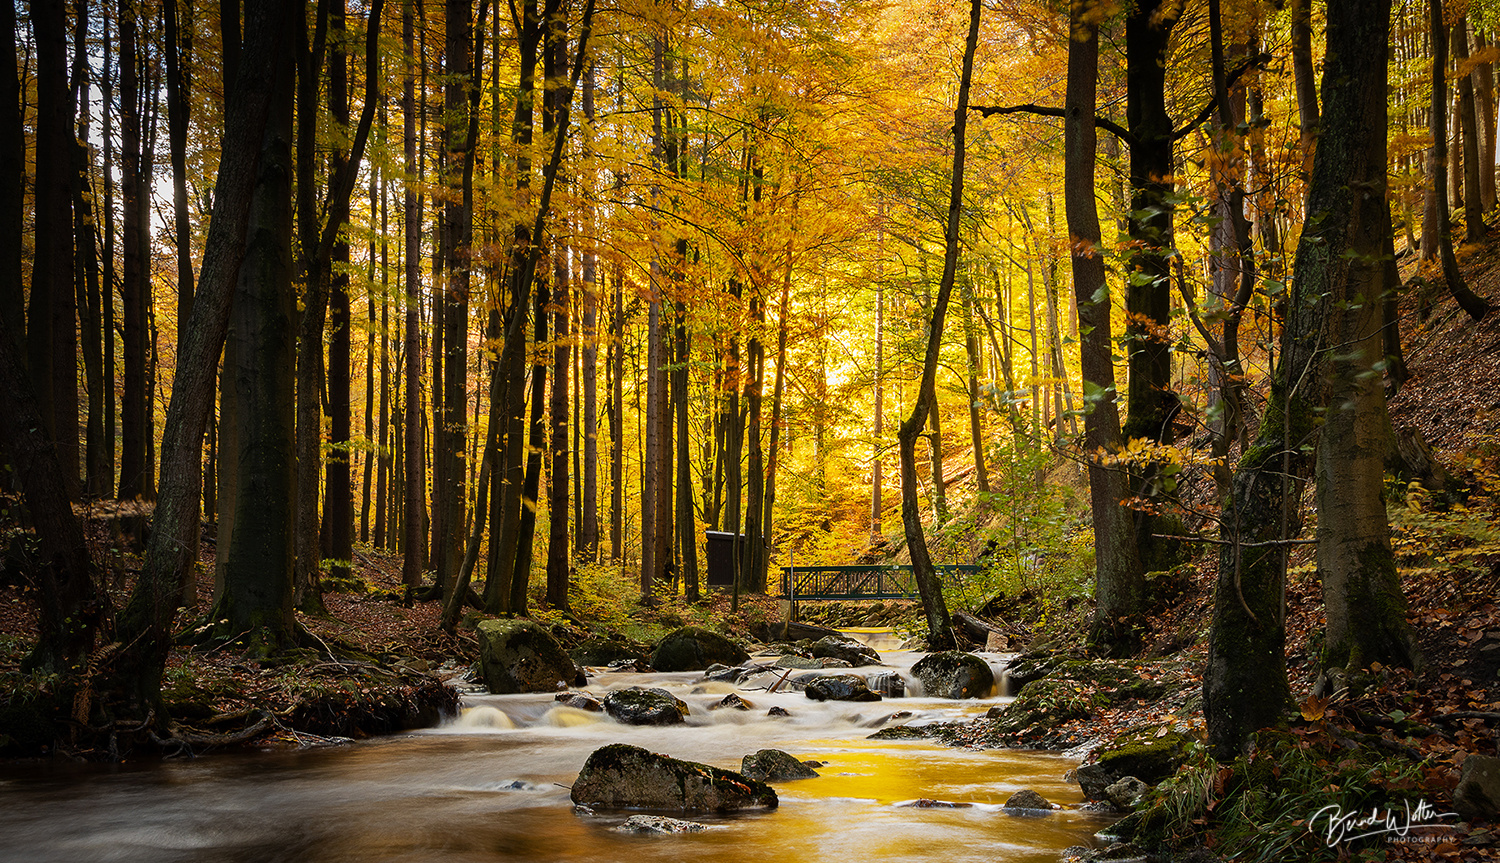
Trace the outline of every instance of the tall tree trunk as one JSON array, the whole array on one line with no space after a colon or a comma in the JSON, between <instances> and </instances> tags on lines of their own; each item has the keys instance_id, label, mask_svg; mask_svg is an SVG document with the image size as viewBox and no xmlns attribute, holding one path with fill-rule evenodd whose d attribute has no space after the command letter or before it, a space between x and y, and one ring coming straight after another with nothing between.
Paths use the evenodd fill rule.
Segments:
<instances>
[{"instance_id":1,"label":"tall tree trunk","mask_svg":"<svg viewBox=\"0 0 1500 863\"><path fill-rule=\"evenodd\" d=\"M1170 320L1170 258L1173 252L1173 129L1166 108L1165 66L1170 35L1181 8L1158 0L1147 0L1134 5L1126 18L1127 90L1127 123L1135 141L1131 144L1129 176L1131 190L1129 233L1133 247L1125 261L1129 384L1124 437L1162 443L1172 442L1171 423L1181 403L1171 387ZM1148 572L1170 567L1174 549L1153 534L1166 533L1161 517L1145 509L1136 513L1136 542L1143 566ZM1153 463L1132 467L1132 495L1148 499L1160 494L1159 472Z\"/></svg>"},{"instance_id":2,"label":"tall tree trunk","mask_svg":"<svg viewBox=\"0 0 1500 863\"><path fill-rule=\"evenodd\" d=\"M183 570L193 565L187 531L197 530L198 470L203 430L212 411L217 358L224 347L232 303L242 276L263 268L272 273L289 270L291 71L277 61L282 47L294 38L301 21L296 2L285 1L252 5L247 14L245 57L231 91L214 202L192 314L163 430L161 492L138 584L118 622L118 637L124 646L116 663L126 712L144 719L160 701L160 680L171 639L169 635ZM262 516L279 509L285 556L290 554L289 496L253 499ZM234 563L228 570L239 576L246 554L221 547ZM260 478L269 481L289 479L290 470L281 466ZM268 600L266 620L280 619L280 604ZM226 381L239 382L236 362L226 362ZM285 399L273 407L279 424L287 423ZM247 252L247 229L252 220L257 226L253 250ZM259 203L252 218L252 189L258 189ZM289 572L284 572L287 600L290 596ZM283 279L290 304L289 271ZM268 550L271 537L257 538ZM225 355L234 359L244 352L236 350ZM284 346L288 329L277 335Z\"/></svg>"},{"instance_id":3,"label":"tall tree trunk","mask_svg":"<svg viewBox=\"0 0 1500 863\"><path fill-rule=\"evenodd\" d=\"M442 533L432 541L437 553L437 577L446 597L453 592L463 556L467 476L465 452L467 437L468 320L470 293L470 247L472 235L472 176L477 113L468 94L477 91L473 62L474 10L470 0L446 0L446 43L447 83L445 89L446 183L449 189L443 224L446 234L444 270L446 279L442 308L443 363L441 444L434 453L445 466L437 475L443 486L434 503L442 509Z\"/></svg>"},{"instance_id":4,"label":"tall tree trunk","mask_svg":"<svg viewBox=\"0 0 1500 863\"><path fill-rule=\"evenodd\" d=\"M612 311L610 318L610 355L608 360L610 371L610 468L611 497L610 510L610 560L622 561L624 552L623 539L624 498L623 447L624 307L623 302L624 284L622 266L616 261L611 291Z\"/></svg>"},{"instance_id":5,"label":"tall tree trunk","mask_svg":"<svg viewBox=\"0 0 1500 863\"><path fill-rule=\"evenodd\" d=\"M88 418L85 433L85 495L96 500L105 499L113 494L112 460L105 450L105 388L113 389L113 381L104 378L103 287L100 282L95 199L90 187L95 174L90 147L90 93L88 64L88 0L75 0L74 47L72 77L78 98L77 144L73 149L73 168L71 175L77 294ZM4 157L0 155L0 171L4 165Z\"/></svg>"},{"instance_id":6,"label":"tall tree trunk","mask_svg":"<svg viewBox=\"0 0 1500 863\"><path fill-rule=\"evenodd\" d=\"M293 609L295 442L294 408L295 346L292 246L291 89L284 70L269 85L269 112L248 212L243 262L240 266L228 323L234 335L225 353L226 376L235 390L237 432L235 528L226 559L225 589L211 615L217 636L246 646L252 655L265 656L292 645L296 634ZM248 43L237 91L258 86L247 78L263 73L251 69L275 60L254 55ZM182 436L198 440L203 428L196 404L184 404ZM223 304L202 299L210 291L207 261L200 289L200 303ZM260 41L254 48L274 54L276 42ZM247 21L247 42L262 34L252 33L253 21ZM186 518L185 506L176 517ZM214 281L227 277L215 272Z\"/></svg>"},{"instance_id":7,"label":"tall tree trunk","mask_svg":"<svg viewBox=\"0 0 1500 863\"><path fill-rule=\"evenodd\" d=\"M1347 214L1341 237L1330 238L1343 254L1327 263L1324 277L1316 280L1329 343L1339 346L1324 359L1327 393L1317 459L1317 563L1328 627L1322 660L1326 667L1367 668L1373 663L1413 667L1417 654L1393 553L1385 504L1385 456L1391 448L1383 378L1385 295L1398 289L1399 282L1387 282L1388 269L1382 257L1390 240L1389 208L1382 188L1387 174L1386 136L1367 133L1387 126L1387 65L1385 53L1369 48L1388 44L1389 0L1373 0L1349 20L1330 14L1329 49L1360 46L1328 72L1329 116L1323 145L1339 169L1337 191L1326 214ZM1478 198L1478 184L1471 167L1466 200ZM1465 26L1461 20L1454 30L1454 49L1463 47ZM1469 100L1465 140L1473 139L1472 104ZM1343 190L1365 190L1356 196ZM1477 147L1469 148L1472 164Z\"/></svg>"},{"instance_id":8,"label":"tall tree trunk","mask_svg":"<svg viewBox=\"0 0 1500 863\"><path fill-rule=\"evenodd\" d=\"M36 46L36 72L35 241L27 328L28 370L37 385L35 392L45 431L54 444L65 490L71 499L79 498L79 481L76 308L73 257L72 171L74 156L73 120L74 106L68 78L66 6L61 3L43 3L32 9L32 25Z\"/></svg>"},{"instance_id":9,"label":"tall tree trunk","mask_svg":"<svg viewBox=\"0 0 1500 863\"><path fill-rule=\"evenodd\" d=\"M1370 128L1385 128L1385 53L1367 48L1388 43L1389 0L1362 0L1330 5L1324 85L1324 115L1308 199L1308 226L1300 240L1286 313L1283 348L1257 442L1242 456L1226 508L1204 690L1209 745L1215 757L1226 761L1240 754L1254 730L1279 722L1291 701L1285 667L1285 576L1289 541L1300 529L1297 500L1311 465L1311 447L1317 434L1315 407L1330 403L1322 366L1329 344L1338 344L1351 319L1335 306L1362 294L1369 314L1378 316L1383 267L1379 259L1379 232L1384 226L1385 139L1367 134ZM1340 447L1366 444L1346 426L1343 432L1324 428L1319 472L1329 469L1322 459L1347 457ZM1356 412L1337 411L1340 423L1354 422ZM1371 375L1369 384L1380 393L1379 375ZM1365 356L1364 363L1380 357L1379 347ZM1329 441L1335 435L1352 440Z\"/></svg>"},{"instance_id":10,"label":"tall tree trunk","mask_svg":"<svg viewBox=\"0 0 1500 863\"><path fill-rule=\"evenodd\" d=\"M420 300L420 245L422 200L417 188L417 148L414 67L422 61L415 55L413 0L403 0L402 31L407 66L403 79L402 105L405 176L403 201L405 306L404 336L405 388L403 410L403 553L402 581L408 592L420 586L423 566L422 558L424 507L421 417L419 320Z\"/></svg>"},{"instance_id":11,"label":"tall tree trunk","mask_svg":"<svg viewBox=\"0 0 1500 863\"><path fill-rule=\"evenodd\" d=\"M327 313L330 272L317 255L320 221L317 206L317 144L319 114L317 105L331 4L338 3L342 11L344 0L318 0L313 33L301 29L297 51L296 157L295 208L300 253L298 277L302 283L302 309L297 317L296 388L295 526L294 603L316 614L322 601L319 581L322 550L319 540L319 503L323 464L321 396L324 392L324 335ZM330 109L334 99L334 81L329 82ZM344 155L336 148L333 161L342 163Z\"/></svg>"},{"instance_id":12,"label":"tall tree trunk","mask_svg":"<svg viewBox=\"0 0 1500 863\"><path fill-rule=\"evenodd\" d=\"M1424 218L1423 259L1430 257L1426 252L1429 234L1433 235L1442 264L1443 274L1449 290L1461 307L1475 320L1481 320L1489 311L1489 303L1468 289L1453 253L1448 207L1448 160L1447 99L1448 89L1446 76L1449 42L1449 30L1444 18L1442 0L1429 0L1430 42L1432 48L1431 129L1434 143L1428 165L1428 175L1430 195L1426 203L1429 210L1434 209L1431 222Z\"/></svg>"},{"instance_id":13,"label":"tall tree trunk","mask_svg":"<svg viewBox=\"0 0 1500 863\"><path fill-rule=\"evenodd\" d=\"M351 244L342 235L332 248L331 265L327 270L328 290L326 393L330 444L325 464L323 517L327 542L324 551L329 577L336 581L347 579L352 569L352 533L353 525L351 471L351 373L352 359L350 281ZM340 139L348 136L349 109L348 58L345 43L347 36L345 0L334 0L330 15L329 88L329 110ZM317 584L299 585L299 593L312 589L299 599L322 606ZM336 147L333 162L335 175L342 169L347 159L342 147Z\"/></svg>"},{"instance_id":14,"label":"tall tree trunk","mask_svg":"<svg viewBox=\"0 0 1500 863\"><path fill-rule=\"evenodd\" d=\"M1290 8L1291 28L1291 52L1300 131L1301 171L1304 181L1310 179L1320 120L1318 96L1312 52L1311 0L1291 0Z\"/></svg>"},{"instance_id":15,"label":"tall tree trunk","mask_svg":"<svg viewBox=\"0 0 1500 863\"><path fill-rule=\"evenodd\" d=\"M1105 275L1095 194L1097 132L1095 126L1098 47L1097 21L1091 0L1074 0L1070 5L1071 34L1065 109L1065 216L1072 243L1071 260L1080 331L1080 363L1085 410L1084 427L1095 549L1095 611L1089 634L1090 644L1106 652L1123 653L1133 648L1143 602L1144 582L1133 534L1133 514L1120 503L1128 496L1128 476L1108 461L1122 444L1114 364L1112 360L1111 301Z\"/></svg>"},{"instance_id":16,"label":"tall tree trunk","mask_svg":"<svg viewBox=\"0 0 1500 863\"><path fill-rule=\"evenodd\" d=\"M22 273L22 241L26 153L18 66L15 51L6 51L0 59L0 174L3 184L0 188L0 317L5 323L5 331L0 335L10 339L23 369L26 355L25 319L25 286ZM14 3L0 8L0 42L11 45L19 44Z\"/></svg>"},{"instance_id":17,"label":"tall tree trunk","mask_svg":"<svg viewBox=\"0 0 1500 863\"><path fill-rule=\"evenodd\" d=\"M1480 167L1479 181L1482 209L1487 212L1496 206L1495 174L1497 119L1495 109L1495 85L1492 62L1481 62L1476 64L1471 76L1479 110L1480 148L1478 163ZM1474 34L1477 49L1483 53L1488 46L1482 30L1476 28Z\"/></svg>"},{"instance_id":18,"label":"tall tree trunk","mask_svg":"<svg viewBox=\"0 0 1500 863\"><path fill-rule=\"evenodd\" d=\"M1483 219L1484 210L1480 186L1481 167L1480 162L1481 143L1476 114L1476 101L1471 75L1460 75L1458 79L1458 115L1462 130L1463 154L1465 229L1465 242L1476 242L1485 234L1486 228ZM1467 16L1461 17L1451 30L1451 47L1455 62L1460 67L1464 66L1469 58ZM1493 164L1488 173L1493 174Z\"/></svg>"},{"instance_id":19,"label":"tall tree trunk","mask_svg":"<svg viewBox=\"0 0 1500 863\"><path fill-rule=\"evenodd\" d=\"M967 365L967 382L969 401L969 420L971 443L974 452L976 488L979 493L988 494L990 490L985 450L985 440L981 420L981 402L979 380L982 362L980 355L977 325L974 316L972 281L966 276L961 287L961 293Z\"/></svg>"},{"instance_id":20,"label":"tall tree trunk","mask_svg":"<svg viewBox=\"0 0 1500 863\"><path fill-rule=\"evenodd\" d=\"M143 221L142 195L149 195L142 163L142 139L137 35L138 29L134 0L121 0L119 7L120 47L120 99L122 148L121 187L123 201L121 298L123 315L123 385L121 401L121 450L118 495L123 500L152 498L152 468L147 459L149 428L148 382L146 368L150 287L142 237L147 228Z\"/></svg>"},{"instance_id":21,"label":"tall tree trunk","mask_svg":"<svg viewBox=\"0 0 1500 863\"><path fill-rule=\"evenodd\" d=\"M583 408L583 469L581 509L582 517L578 526L577 554L584 561L598 560L600 540L598 487L598 430L597 397L598 336L597 325L599 290L597 275L597 224L594 201L597 185L597 173L593 165L592 131L595 118L595 64L590 60L585 76L583 93L585 173L582 178L584 201L584 245L582 262L581 381Z\"/></svg>"},{"instance_id":22,"label":"tall tree trunk","mask_svg":"<svg viewBox=\"0 0 1500 863\"><path fill-rule=\"evenodd\" d=\"M502 313L506 335L496 364L503 383L496 388L494 410L504 425L496 463L491 505L493 526L489 550L484 604L487 612L497 614L511 611L512 582L522 514L522 493L524 482L526 335L527 308L532 287L528 263L533 254L531 230L517 216L510 251L508 305ZM534 124L535 74L542 29L536 0L527 0L522 7L521 30L517 35L520 57L519 85L512 123L512 142L516 145L515 194L518 212L530 204L530 148Z\"/></svg>"},{"instance_id":23,"label":"tall tree trunk","mask_svg":"<svg viewBox=\"0 0 1500 863\"><path fill-rule=\"evenodd\" d=\"M951 649L955 644L951 619L927 548L920 516L915 459L915 442L927 420L927 412L935 401L935 379L946 311L956 275L959 239L959 224L963 198L966 124L969 92L982 8L981 0L972 0L962 71L954 112L954 150L949 204L945 232L944 270L928 327L922 375L912 414L900 425L898 439L900 456L903 524L914 573L929 630L927 638L931 650Z\"/></svg>"},{"instance_id":24,"label":"tall tree trunk","mask_svg":"<svg viewBox=\"0 0 1500 863\"><path fill-rule=\"evenodd\" d=\"M686 602L697 603L700 598L695 519L692 493L693 485L690 467L691 439L691 421L688 398L691 341L687 324L687 304L680 297L674 304L674 361L671 376L672 400L677 428L676 449L677 492L675 503L676 532L680 540L682 564L681 574ZM686 241L679 241L685 250Z\"/></svg>"}]
</instances>

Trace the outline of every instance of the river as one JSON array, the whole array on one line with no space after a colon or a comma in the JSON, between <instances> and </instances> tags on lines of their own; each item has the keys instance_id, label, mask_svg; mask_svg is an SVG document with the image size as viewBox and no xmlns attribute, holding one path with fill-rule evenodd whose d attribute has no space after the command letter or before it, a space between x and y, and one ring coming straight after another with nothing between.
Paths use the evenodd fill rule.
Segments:
<instances>
[{"instance_id":1,"label":"river","mask_svg":"<svg viewBox=\"0 0 1500 863\"><path fill-rule=\"evenodd\" d=\"M1064 807L1080 802L1079 788L1061 777L1077 760L1051 753L959 750L916 742L866 739L894 711L910 711L915 724L973 716L1008 698L959 701L914 697L871 703L813 702L800 693L739 689L754 710L710 710L733 686L701 682L701 674L604 673L589 681L593 694L634 684L664 687L690 704L687 726L633 727L555 703L549 695L465 695L463 714L439 728L342 746L300 751L213 755L189 761L109 766L54 764L0 766L0 860L33 863L96 861L259 863L263 861L443 861L588 861L756 863L902 861L1053 861L1065 846L1082 844L1107 821L1070 808L1031 818L1005 814L1000 806L1012 792L1028 787ZM693 817L711 828L695 835L641 836L615 830L629 813L576 814L566 789L593 749L615 741L736 770L743 755L769 746L824 763L817 778L775 784L781 803L775 810L724 817ZM887 662L904 672L919 656L878 646ZM921 798L973 805L961 808L917 808L900 805ZM767 717L771 706L782 706L791 717Z\"/></svg>"}]
</instances>

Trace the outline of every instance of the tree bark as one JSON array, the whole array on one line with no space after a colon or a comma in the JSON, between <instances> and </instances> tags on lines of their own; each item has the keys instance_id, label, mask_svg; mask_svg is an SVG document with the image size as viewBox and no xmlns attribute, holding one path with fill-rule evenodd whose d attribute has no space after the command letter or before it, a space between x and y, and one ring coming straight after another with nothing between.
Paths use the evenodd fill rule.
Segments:
<instances>
[{"instance_id":1,"label":"tree bark","mask_svg":"<svg viewBox=\"0 0 1500 863\"><path fill-rule=\"evenodd\" d=\"M1386 136L1367 133L1387 126L1387 63L1383 52L1370 47L1388 44L1389 0L1368 3L1353 21L1330 17L1330 49L1363 46L1329 70L1328 97L1331 103L1324 145L1340 163L1339 188L1326 214L1348 214L1344 238L1333 238L1346 252L1329 264L1321 306L1329 330L1328 344L1337 346L1326 358L1326 409L1317 460L1317 564L1328 627L1323 656L1324 667L1366 668L1375 663L1413 667L1417 644L1405 617L1406 607L1392 549L1384 492L1386 456L1391 447L1383 377L1385 297L1400 285L1388 280L1388 268L1382 256L1391 240L1389 212L1385 191L1387 152ZM1478 181L1469 183L1466 199L1477 199ZM1454 47L1461 46L1464 24L1454 29Z\"/></svg>"},{"instance_id":2,"label":"tree bark","mask_svg":"<svg viewBox=\"0 0 1500 863\"><path fill-rule=\"evenodd\" d=\"M405 176L403 201L405 305L404 338L405 386L403 410L403 556L402 582L409 593L421 584L423 565L423 522L425 514L425 499L422 493L424 473L422 455L419 318L420 310L420 248L422 199L417 190L417 150L414 67L421 61L415 54L413 0L403 0L402 31L407 66L403 79L402 105Z\"/></svg>"},{"instance_id":3,"label":"tree bark","mask_svg":"<svg viewBox=\"0 0 1500 863\"><path fill-rule=\"evenodd\" d=\"M1462 129L1463 151L1462 166L1464 177L1465 242L1476 242L1487 232L1483 219L1484 210L1480 185L1481 169L1480 162L1481 138L1476 117L1476 100L1471 75L1461 75L1458 79L1459 121ZM1451 29L1451 47L1456 65L1462 67L1469 58L1467 17L1463 16ZM1488 173L1493 174L1493 165Z\"/></svg>"},{"instance_id":4,"label":"tree bark","mask_svg":"<svg viewBox=\"0 0 1500 863\"><path fill-rule=\"evenodd\" d=\"M1073 279L1079 317L1080 357L1084 405L1084 429L1095 546L1095 611L1089 634L1090 645L1107 653L1128 653L1137 641L1145 585L1133 533L1133 514L1120 503L1129 495L1128 477L1119 467L1106 462L1122 445L1118 401L1112 357L1111 302L1106 281L1095 195L1097 133L1093 120L1096 109L1098 34L1091 0L1073 0L1070 9L1071 31L1065 111L1065 175L1064 202L1070 242Z\"/></svg>"},{"instance_id":5,"label":"tree bark","mask_svg":"<svg viewBox=\"0 0 1500 863\"><path fill-rule=\"evenodd\" d=\"M926 424L928 411L936 399L935 381L945 316L956 275L959 239L959 223L963 200L966 125L969 91L978 37L982 4L979 0L972 0L963 64L954 113L954 150L949 203L945 233L944 270L929 322L921 381L912 413L900 424L898 438L901 470L902 518L914 574L929 630L927 637L930 649L938 650L951 649L955 644L951 618L926 545L917 493L915 442Z\"/></svg>"},{"instance_id":6,"label":"tree bark","mask_svg":"<svg viewBox=\"0 0 1500 863\"><path fill-rule=\"evenodd\" d=\"M1443 16L1443 0L1429 0L1430 36L1432 50L1431 129L1434 142L1428 164L1429 195L1426 204L1432 219L1424 218L1423 259L1430 258L1428 236L1431 235L1442 264L1443 275L1449 291L1461 307L1473 320L1480 320L1489 312L1489 303L1469 290L1459 268L1453 251L1448 206L1448 167L1447 92L1446 69L1448 60L1449 30Z\"/></svg>"},{"instance_id":7,"label":"tree bark","mask_svg":"<svg viewBox=\"0 0 1500 863\"><path fill-rule=\"evenodd\" d=\"M1287 308L1282 351L1258 439L1241 459L1225 514L1204 690L1209 745L1215 757L1225 761L1240 755L1254 730L1281 722L1291 702L1285 667L1285 578L1288 544L1300 529L1297 500L1311 465L1311 452L1317 437L1316 406L1333 404L1323 381L1327 356L1345 351L1336 304L1363 293L1365 314L1377 315L1383 268L1378 256L1385 182L1384 137L1368 135L1369 128L1385 128L1385 60L1383 52L1371 52L1368 46L1387 44L1390 0L1363 0L1330 5L1324 88L1325 111L1308 200L1309 220L1299 245ZM1356 441L1328 441L1332 436L1355 437L1329 427L1320 446L1328 458L1340 458L1339 447ZM1379 376L1369 378L1378 393ZM1339 422L1355 420L1349 412Z\"/></svg>"},{"instance_id":8,"label":"tree bark","mask_svg":"<svg viewBox=\"0 0 1500 863\"><path fill-rule=\"evenodd\" d=\"M142 164L142 126L141 122L138 29L134 0L119 0L119 37L121 135L122 139L121 188L123 201L121 298L123 315L123 383L121 403L121 450L118 495L121 500L153 499L153 472L147 456L150 427L147 367L150 293L148 263L145 252L146 222L142 196L148 196L147 173Z\"/></svg>"}]
</instances>

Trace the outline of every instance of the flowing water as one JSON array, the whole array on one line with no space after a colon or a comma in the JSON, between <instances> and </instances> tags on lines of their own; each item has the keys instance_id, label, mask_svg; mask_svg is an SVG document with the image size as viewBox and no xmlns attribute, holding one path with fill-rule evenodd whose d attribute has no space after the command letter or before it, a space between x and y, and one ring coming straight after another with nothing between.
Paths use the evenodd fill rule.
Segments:
<instances>
[{"instance_id":1,"label":"flowing water","mask_svg":"<svg viewBox=\"0 0 1500 863\"><path fill-rule=\"evenodd\" d=\"M958 702L914 696L873 703L815 703L799 693L757 691L753 680L738 690L754 710L708 710L734 687L700 682L701 674L601 674L590 680L591 693L635 685L663 686L690 705L687 726L631 728L597 714L558 706L549 695L466 695L463 715L438 729L319 750L212 756L184 762L108 768L61 765L0 768L0 861L215 861L444 861L590 861L753 863L757 861L1054 861L1065 846L1084 843L1105 821L1069 808L1036 818L1007 815L1000 806L1016 789L1031 788L1057 804L1079 803L1078 787L1061 779L1076 760L1048 753L956 750L917 742L867 740L875 726L971 717L1005 698ZM635 836L614 830L629 813L575 814L567 790L590 751L615 741L736 770L743 755L768 747L824 762L820 777L776 784L780 808L726 817L692 817L711 828L699 834ZM918 657L876 642L887 662L904 672ZM973 805L963 808L915 808L899 805L921 797ZM766 717L773 704L785 708L792 717ZM885 722L897 710L913 716Z\"/></svg>"}]
</instances>

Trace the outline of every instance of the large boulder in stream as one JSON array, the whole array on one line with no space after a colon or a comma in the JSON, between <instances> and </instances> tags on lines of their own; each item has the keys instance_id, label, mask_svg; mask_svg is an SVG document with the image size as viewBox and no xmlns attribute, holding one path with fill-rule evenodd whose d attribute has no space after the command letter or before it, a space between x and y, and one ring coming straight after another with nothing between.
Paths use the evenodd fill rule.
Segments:
<instances>
[{"instance_id":1,"label":"large boulder in stream","mask_svg":"<svg viewBox=\"0 0 1500 863\"><path fill-rule=\"evenodd\" d=\"M960 699L981 698L987 697L994 688L994 675L987 662L978 656L960 651L945 651L928 655L912 666L911 672L923 685L929 697Z\"/></svg>"},{"instance_id":2,"label":"large boulder in stream","mask_svg":"<svg viewBox=\"0 0 1500 863\"><path fill-rule=\"evenodd\" d=\"M837 701L870 702L883 700L881 695L870 690L864 678L853 674L840 674L838 675L815 676L805 679L805 694L809 699L817 701Z\"/></svg>"},{"instance_id":3,"label":"large boulder in stream","mask_svg":"<svg viewBox=\"0 0 1500 863\"><path fill-rule=\"evenodd\" d=\"M641 808L672 811L729 811L754 808L775 808L778 804L777 794L770 786L737 773L704 764L676 759L627 744L612 744L596 750L589 756L571 790L571 799L576 804L597 808Z\"/></svg>"},{"instance_id":4,"label":"large boulder in stream","mask_svg":"<svg viewBox=\"0 0 1500 863\"><path fill-rule=\"evenodd\" d=\"M687 705L663 689L655 688L630 688L610 692L603 701L604 710L614 719L625 724L658 726L683 723L688 713Z\"/></svg>"},{"instance_id":5,"label":"large boulder in stream","mask_svg":"<svg viewBox=\"0 0 1500 863\"><path fill-rule=\"evenodd\" d=\"M812 647L811 651L814 658L830 658L847 662L852 667L880 664L881 658L875 650L861 643L838 636L830 636L818 640Z\"/></svg>"},{"instance_id":6,"label":"large boulder in stream","mask_svg":"<svg viewBox=\"0 0 1500 863\"><path fill-rule=\"evenodd\" d=\"M739 645L722 635L700 627L688 626L672 632L658 644L650 660L650 665L658 671L667 672L704 670L715 664L730 666L740 665L749 659L749 654Z\"/></svg>"},{"instance_id":7,"label":"large boulder in stream","mask_svg":"<svg viewBox=\"0 0 1500 863\"><path fill-rule=\"evenodd\" d=\"M480 622L477 629L481 675L488 690L495 695L529 692L552 692L578 681L580 672L558 642L546 629L531 621L522 619L493 619Z\"/></svg>"},{"instance_id":8,"label":"large boulder in stream","mask_svg":"<svg viewBox=\"0 0 1500 863\"><path fill-rule=\"evenodd\" d=\"M748 778L765 782L772 782L816 777L820 775L810 767L784 751L773 749L763 749L742 758L741 774Z\"/></svg>"}]
</instances>

